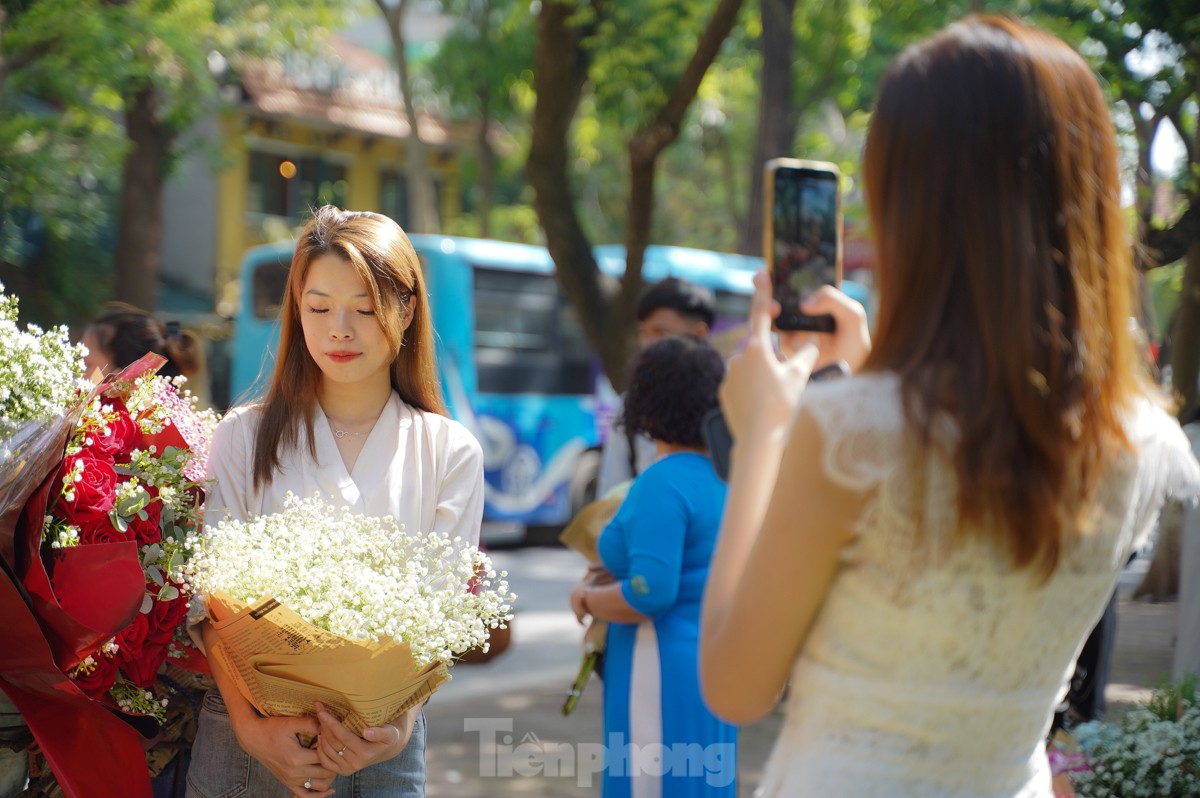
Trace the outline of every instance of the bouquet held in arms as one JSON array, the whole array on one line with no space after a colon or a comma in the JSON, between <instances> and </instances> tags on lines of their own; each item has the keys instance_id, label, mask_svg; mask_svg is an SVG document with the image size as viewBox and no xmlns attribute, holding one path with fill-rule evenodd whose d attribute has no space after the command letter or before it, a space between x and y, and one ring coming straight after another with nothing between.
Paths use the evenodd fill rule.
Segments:
<instances>
[{"instance_id":1,"label":"bouquet held in arms","mask_svg":"<svg viewBox=\"0 0 1200 798\"><path fill-rule=\"evenodd\" d=\"M70 344L66 329L16 328L17 300L0 294L0 550L4 566L0 586L0 610L6 620L0 638L0 687L17 706L67 797L115 794L142 796L150 793L142 740L155 732L164 704L150 689L160 665L172 652L186 653L173 644L188 601L180 574L183 541L197 520L205 453L215 417L194 412L190 398L167 380L152 376L165 359L151 354L96 387L83 380L83 349Z\"/></svg>"},{"instance_id":2,"label":"bouquet held in arms","mask_svg":"<svg viewBox=\"0 0 1200 798\"><path fill-rule=\"evenodd\" d=\"M195 411L193 397L180 391L181 379L169 380L132 367L86 404L74 429L54 482L42 524L42 543L48 551L44 558L52 563L70 548L126 542L136 544L136 556L123 562L125 569L138 568L138 611L128 625L89 654L69 672L79 688L92 699L111 698L124 711L163 719L167 700L152 691L159 669L169 657L179 664L204 667L184 628L190 594L182 578L186 537L199 527L208 444L217 419L211 411ZM80 582L53 571L50 581L61 604L79 606L106 600L94 584Z\"/></svg>"},{"instance_id":3,"label":"bouquet held in arms","mask_svg":"<svg viewBox=\"0 0 1200 798\"><path fill-rule=\"evenodd\" d=\"M196 594L207 594L208 613L219 642L207 653L231 674L245 698L266 715L311 716L318 701L333 709L353 732L386 723L427 697L449 678L447 667L453 656L487 643L488 631L510 621L513 599L503 573L496 574L487 555L461 541L437 534L410 534L393 519L356 514L348 508L336 509L320 497L301 498L288 494L283 511L242 521L227 519L188 540L193 550L183 573Z\"/></svg>"}]
</instances>

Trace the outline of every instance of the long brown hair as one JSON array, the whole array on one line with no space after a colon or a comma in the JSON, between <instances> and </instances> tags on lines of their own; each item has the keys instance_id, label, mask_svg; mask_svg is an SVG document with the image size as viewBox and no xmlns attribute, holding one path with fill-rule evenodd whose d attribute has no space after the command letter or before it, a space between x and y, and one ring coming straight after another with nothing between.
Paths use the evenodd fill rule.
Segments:
<instances>
[{"instance_id":1,"label":"long brown hair","mask_svg":"<svg viewBox=\"0 0 1200 798\"><path fill-rule=\"evenodd\" d=\"M1005 17L980 16L964 19L901 54L883 79L864 154L865 185L877 250L879 297L875 343L866 368L895 371L900 377L908 421L925 445L935 444L934 423L942 411L955 421L958 436L949 450L958 476L960 515L1008 546L1017 564L1052 574L1069 536L1086 531L1085 513L1102 463L1128 445L1121 419L1136 395L1153 390L1147 364L1130 331L1137 288L1121 209L1115 136L1106 101L1091 70L1077 53L1052 36Z\"/></svg>"},{"instance_id":2,"label":"long brown hair","mask_svg":"<svg viewBox=\"0 0 1200 798\"><path fill-rule=\"evenodd\" d=\"M438 379L430 313L420 261L407 235L393 220L380 214L345 211L328 204L318 209L301 233L292 260L281 308L281 326L277 360L270 387L262 405L262 415L254 447L254 486L268 484L279 465L281 448L298 446L301 424L306 430L310 454L316 456L313 434L313 413L321 372L305 345L299 305L309 267L314 259L332 253L351 263L367 287L377 319L390 346L392 358L391 386L407 404L425 411L447 415ZM411 312L411 323L402 331L402 315Z\"/></svg>"}]
</instances>

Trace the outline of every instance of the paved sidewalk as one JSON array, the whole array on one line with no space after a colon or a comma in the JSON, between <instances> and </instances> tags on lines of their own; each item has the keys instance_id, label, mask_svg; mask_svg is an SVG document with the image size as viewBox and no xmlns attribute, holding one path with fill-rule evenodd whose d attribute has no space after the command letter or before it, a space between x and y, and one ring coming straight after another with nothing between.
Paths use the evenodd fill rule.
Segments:
<instances>
[{"instance_id":1,"label":"paved sidewalk","mask_svg":"<svg viewBox=\"0 0 1200 798\"><path fill-rule=\"evenodd\" d=\"M506 693L502 682L489 694L472 693L459 699L450 694L435 696L427 712L429 727L427 757L429 798L502 798L506 796L599 796L598 780L574 771L577 753L602 740L601 684L593 679L573 715L564 718L559 712L570 675ZM1151 689L1169 676L1174 648L1176 604L1130 602L1123 599L1118 603L1118 631L1108 695L1111 713L1118 713L1147 697ZM740 796L751 797L782 720L778 712L742 731L739 748Z\"/></svg>"}]
</instances>

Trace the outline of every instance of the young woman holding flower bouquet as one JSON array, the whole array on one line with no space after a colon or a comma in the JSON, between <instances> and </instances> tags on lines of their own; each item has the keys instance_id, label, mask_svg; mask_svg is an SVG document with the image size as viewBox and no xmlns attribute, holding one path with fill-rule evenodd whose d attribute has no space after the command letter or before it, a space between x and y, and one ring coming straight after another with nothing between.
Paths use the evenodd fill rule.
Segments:
<instances>
[{"instance_id":1,"label":"young woman holding flower bouquet","mask_svg":"<svg viewBox=\"0 0 1200 798\"><path fill-rule=\"evenodd\" d=\"M1087 63L1060 40L1008 18L967 18L901 54L884 78L868 135L863 172L878 255L879 307L873 347L861 307L831 289L815 295L805 312L833 314L838 327L782 363L771 350L771 317L778 311L760 274L751 312L751 341L730 364L721 399L735 439L728 503L704 604L701 668L705 697L719 716L746 723L770 711L788 684L787 718L763 779L763 795L1052 798L1045 738L1084 639L1105 606L1121 567L1150 530L1166 493L1197 490L1200 472L1177 422L1162 410L1132 320L1138 306L1109 108ZM846 380L805 386L814 365L842 358L858 373Z\"/></svg>"},{"instance_id":2,"label":"young woman holding flower bouquet","mask_svg":"<svg viewBox=\"0 0 1200 798\"><path fill-rule=\"evenodd\" d=\"M205 512L211 525L227 515L239 520L282 511L287 495L322 495L365 516L390 516L414 528L477 543L483 508L482 451L467 429L448 418L440 395L430 316L420 264L409 239L395 222L379 214L350 212L325 205L300 234L282 304L279 352L271 385L264 401L231 411L218 426L210 454L210 488ZM424 724L419 705L391 723L353 734L324 708L314 717L262 717L240 693L229 674L214 666L217 687L205 699L188 779L189 797L204 798L236 794L309 798L333 793L362 796L421 796L424 791ZM296 735L316 736L314 748L302 747ZM200 627L207 645L216 634L207 622Z\"/></svg>"}]
</instances>

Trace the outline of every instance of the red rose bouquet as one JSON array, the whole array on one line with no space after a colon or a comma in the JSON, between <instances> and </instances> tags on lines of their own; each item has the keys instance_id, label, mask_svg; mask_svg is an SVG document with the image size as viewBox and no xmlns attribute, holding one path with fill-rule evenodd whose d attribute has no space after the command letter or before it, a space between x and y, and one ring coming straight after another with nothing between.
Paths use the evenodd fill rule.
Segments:
<instances>
[{"instance_id":1,"label":"red rose bouquet","mask_svg":"<svg viewBox=\"0 0 1200 798\"><path fill-rule=\"evenodd\" d=\"M167 657L190 657L179 629L189 599L180 578L183 559L182 539L199 524L204 458L215 416L195 411L188 395L171 382L153 375L164 359L150 354L95 389L48 392L47 385L74 383L82 373L82 359L48 334L33 329L26 347L18 337L0 336L0 611L0 687L17 706L68 798L99 795L150 796L143 744L163 715L163 704L149 688ZM53 334L65 342L65 330Z\"/></svg>"},{"instance_id":2,"label":"red rose bouquet","mask_svg":"<svg viewBox=\"0 0 1200 798\"><path fill-rule=\"evenodd\" d=\"M85 406L67 444L65 456L54 478L40 537L51 558L69 548L133 542L143 576L138 612L127 626L89 652L68 673L87 696L100 700L108 693L124 711L163 717L164 701L149 690L168 656L190 661L195 653L180 626L187 615L189 592L180 575L186 552L182 542L199 527L205 459L216 414L196 411L190 396L175 382L147 373L123 376ZM92 584L76 582L68 570L65 580L52 568L49 582L63 607L99 600Z\"/></svg>"}]
</instances>

